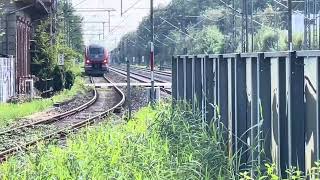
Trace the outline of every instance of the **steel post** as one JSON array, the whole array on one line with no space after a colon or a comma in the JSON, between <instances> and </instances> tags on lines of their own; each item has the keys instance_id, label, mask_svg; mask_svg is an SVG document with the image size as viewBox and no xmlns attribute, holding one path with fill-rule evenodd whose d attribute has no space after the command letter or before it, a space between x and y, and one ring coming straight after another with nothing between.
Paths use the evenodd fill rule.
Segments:
<instances>
[{"instance_id":1,"label":"steel post","mask_svg":"<svg viewBox=\"0 0 320 180\"><path fill-rule=\"evenodd\" d=\"M222 55L218 55L217 65L217 72L216 70L217 75L216 79L218 79L217 96L217 108L219 109L216 116L223 125L224 133L224 139L227 143L228 138L229 130L228 132L229 124L229 116L228 118L229 110L229 102L228 104L229 99L228 94L229 96L228 84L229 86L228 79L229 81L228 74L228 63L227 59L224 59Z\"/></svg>"},{"instance_id":2,"label":"steel post","mask_svg":"<svg viewBox=\"0 0 320 180\"><path fill-rule=\"evenodd\" d=\"M201 111L202 109L202 100L203 96L202 95L202 79L201 64L202 58L199 58L196 56L193 57L194 61L194 80L195 80L193 85L194 87L194 102L193 102L195 109L193 110L197 111Z\"/></svg>"},{"instance_id":3,"label":"steel post","mask_svg":"<svg viewBox=\"0 0 320 180\"><path fill-rule=\"evenodd\" d=\"M185 68L186 66L185 73L186 71L185 76L185 78L186 82L185 80L186 94L186 101L187 103L191 103L192 101L193 96L192 91L192 78L193 74L192 67L192 63L193 59L188 56L186 56L185 59L186 59L186 63Z\"/></svg>"},{"instance_id":4,"label":"steel post","mask_svg":"<svg viewBox=\"0 0 320 180\"><path fill-rule=\"evenodd\" d=\"M215 86L214 67L214 58L209 58L209 56L206 56L205 59L205 82L206 87L205 92L206 113L206 120L209 125L210 123L210 122L214 121L215 105L216 105L214 101L215 101L215 93L214 95L215 90Z\"/></svg>"},{"instance_id":5,"label":"steel post","mask_svg":"<svg viewBox=\"0 0 320 180\"><path fill-rule=\"evenodd\" d=\"M258 127L258 132L262 132L259 136L258 149L260 153L262 151L262 147L271 147L271 83L270 58L266 58L264 57L264 53L260 53L258 54L257 65L257 96L258 100L256 104L257 108L258 108L257 113L258 113L257 118L260 124L262 121L262 125ZM271 151L270 148L264 148L264 153L263 157L259 156L259 164L261 163L261 159L266 160L270 160L272 159L271 155Z\"/></svg>"},{"instance_id":6,"label":"steel post","mask_svg":"<svg viewBox=\"0 0 320 180\"><path fill-rule=\"evenodd\" d=\"M286 111L286 93L287 89L286 82L287 84L286 76L287 72L286 65L286 57L279 57L281 58L271 60L271 80L277 84L272 85L271 93L272 97L272 134L273 138L276 142L277 146L272 148L274 148L272 152L276 152L278 159L273 160L279 164L278 170L281 174L283 179L286 175L285 171L289 166L289 158L288 151L289 153L288 140L288 123Z\"/></svg>"},{"instance_id":7,"label":"steel post","mask_svg":"<svg viewBox=\"0 0 320 180\"><path fill-rule=\"evenodd\" d=\"M305 168L305 146L302 144L305 144L305 135L304 133L305 121L304 96L304 63L303 58L297 58L296 52L290 52L289 57L287 61L287 65L289 73L288 74L288 91L287 93L289 97L287 106L288 110L288 122L289 136L288 140L289 144L289 158L291 166L299 167L299 171L300 170L304 172Z\"/></svg>"},{"instance_id":8,"label":"steel post","mask_svg":"<svg viewBox=\"0 0 320 180\"><path fill-rule=\"evenodd\" d=\"M177 63L178 58L173 56L172 59L172 95L173 101L177 100L178 98L177 90L178 88L178 81L177 77L178 78L177 74L178 70L178 61Z\"/></svg>"},{"instance_id":9,"label":"steel post","mask_svg":"<svg viewBox=\"0 0 320 180\"><path fill-rule=\"evenodd\" d=\"M125 60L126 58L127 68L127 97L128 113L128 119L131 119L131 113L132 109L131 104L131 91L130 78L131 80L130 75L130 62L128 58L126 56Z\"/></svg>"},{"instance_id":10,"label":"steel post","mask_svg":"<svg viewBox=\"0 0 320 180\"><path fill-rule=\"evenodd\" d=\"M153 4L153 0L150 0L150 22L151 26L150 31L151 29L151 34L150 51L150 59L151 75L151 101L152 105L154 102L154 13Z\"/></svg>"},{"instance_id":11,"label":"steel post","mask_svg":"<svg viewBox=\"0 0 320 180\"><path fill-rule=\"evenodd\" d=\"M178 56L177 61L177 82L178 80L177 85L177 100L182 101L184 100L184 82L185 84L184 79L184 61L183 57Z\"/></svg>"},{"instance_id":12,"label":"steel post","mask_svg":"<svg viewBox=\"0 0 320 180\"><path fill-rule=\"evenodd\" d=\"M236 141L237 141L236 145L236 149L235 153L241 153L239 157L240 157L240 169L245 168L245 164L247 163L248 155L247 149L248 149L247 141L248 135L250 133L247 132L248 126L248 122L246 122L246 113L247 105L246 100L247 102L246 93L246 62L244 58L241 58L240 54L236 55L234 70L235 74L234 73L235 85L235 90L234 94L235 100L234 106L235 124L234 128L235 128Z\"/></svg>"}]
</instances>

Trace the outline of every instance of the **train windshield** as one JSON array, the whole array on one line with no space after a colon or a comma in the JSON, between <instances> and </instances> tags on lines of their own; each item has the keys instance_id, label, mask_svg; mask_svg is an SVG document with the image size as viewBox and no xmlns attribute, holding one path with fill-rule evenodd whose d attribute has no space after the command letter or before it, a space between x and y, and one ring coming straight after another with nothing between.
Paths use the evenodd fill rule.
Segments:
<instances>
[{"instance_id":1,"label":"train windshield","mask_svg":"<svg viewBox=\"0 0 320 180\"><path fill-rule=\"evenodd\" d=\"M104 49L102 48L89 48L89 52L91 56L95 56L99 55L100 56L104 54Z\"/></svg>"}]
</instances>

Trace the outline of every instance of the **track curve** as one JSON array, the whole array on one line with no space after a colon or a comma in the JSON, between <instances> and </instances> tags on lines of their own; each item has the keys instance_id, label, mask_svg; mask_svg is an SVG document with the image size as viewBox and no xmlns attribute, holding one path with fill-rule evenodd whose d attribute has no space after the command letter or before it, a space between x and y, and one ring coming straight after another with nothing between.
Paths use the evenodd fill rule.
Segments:
<instances>
[{"instance_id":1,"label":"track curve","mask_svg":"<svg viewBox=\"0 0 320 180\"><path fill-rule=\"evenodd\" d=\"M69 111L44 120L13 128L0 133L0 144L5 144L5 146L0 149L0 162L4 161L9 157L19 151L27 149L27 148L36 144L41 141L56 138L60 138L66 134L70 133L72 130L76 129L92 124L97 120L105 117L119 108L123 105L125 101L125 97L124 93L109 80L105 77L101 78L96 78L90 77L92 84L99 79L113 84L112 90L121 98L113 99L117 102L110 104L109 98L114 95L115 94L110 92L110 89L102 89L94 88L93 92L94 94L92 99L86 103L80 106ZM108 96L109 93L111 96Z\"/></svg>"}]
</instances>

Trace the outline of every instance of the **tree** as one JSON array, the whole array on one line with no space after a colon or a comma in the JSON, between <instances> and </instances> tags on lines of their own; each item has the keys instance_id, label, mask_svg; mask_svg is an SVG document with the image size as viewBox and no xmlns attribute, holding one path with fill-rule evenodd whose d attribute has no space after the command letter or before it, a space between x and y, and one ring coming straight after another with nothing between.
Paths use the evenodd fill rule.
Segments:
<instances>
[{"instance_id":1,"label":"tree","mask_svg":"<svg viewBox=\"0 0 320 180\"><path fill-rule=\"evenodd\" d=\"M53 87L55 91L60 91L65 87L70 89L73 84L74 80L75 72L73 72L75 62L75 58L76 59L80 58L83 50L83 44L81 24L82 18L74 14L74 10L71 6L67 5L65 0L61 0L60 5L58 8L58 15L59 13L57 28L53 44L52 44L50 32L50 20L45 20L41 21L36 30L34 36L35 41L37 50L32 60L32 66L31 68L32 74L37 76L40 80L53 78ZM63 67L59 67L57 63L57 59L59 54L64 54L65 60ZM47 90L46 84L42 83L42 81L36 82L36 87L40 90Z\"/></svg>"},{"instance_id":2,"label":"tree","mask_svg":"<svg viewBox=\"0 0 320 180\"><path fill-rule=\"evenodd\" d=\"M75 14L75 9L69 4L67 0L60 0L58 10L58 14L59 14L63 15L58 17L59 18L58 23L59 21L58 28L61 35L61 32L64 36L65 43L75 50L76 52L81 53L83 52L83 48L84 44L83 40L82 23L83 18Z\"/></svg>"}]
</instances>

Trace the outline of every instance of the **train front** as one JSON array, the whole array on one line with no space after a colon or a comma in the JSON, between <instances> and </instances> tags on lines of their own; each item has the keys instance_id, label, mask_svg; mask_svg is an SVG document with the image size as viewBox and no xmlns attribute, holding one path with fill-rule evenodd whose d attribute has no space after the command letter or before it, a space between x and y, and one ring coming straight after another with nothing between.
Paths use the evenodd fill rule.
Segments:
<instances>
[{"instance_id":1,"label":"train front","mask_svg":"<svg viewBox=\"0 0 320 180\"><path fill-rule=\"evenodd\" d=\"M109 56L107 51L103 46L95 45L91 45L85 48L85 73L88 75L102 75L107 72L108 72L109 60Z\"/></svg>"}]
</instances>

